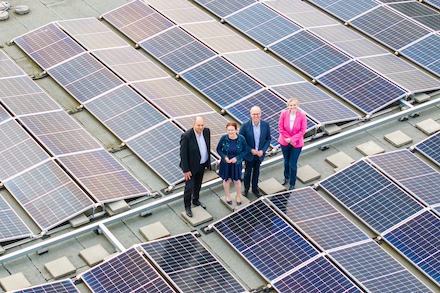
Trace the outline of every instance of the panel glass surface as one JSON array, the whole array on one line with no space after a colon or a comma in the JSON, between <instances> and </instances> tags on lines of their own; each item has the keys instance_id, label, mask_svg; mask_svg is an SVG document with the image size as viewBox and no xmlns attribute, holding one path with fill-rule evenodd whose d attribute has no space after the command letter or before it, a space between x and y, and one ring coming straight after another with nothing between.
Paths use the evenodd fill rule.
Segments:
<instances>
[{"instance_id":1,"label":"panel glass surface","mask_svg":"<svg viewBox=\"0 0 440 293\"><path fill-rule=\"evenodd\" d=\"M5 106L7 108L15 115L17 116L48 111L61 109L59 105L49 96L46 93L42 92L40 93L26 94L7 97L1 98L1 100Z\"/></svg>"},{"instance_id":2,"label":"panel glass surface","mask_svg":"<svg viewBox=\"0 0 440 293\"><path fill-rule=\"evenodd\" d=\"M320 182L320 186L322 187L354 213L362 220L376 231L381 233L420 211L423 207L402 190L364 161L360 161Z\"/></svg>"},{"instance_id":3,"label":"panel glass surface","mask_svg":"<svg viewBox=\"0 0 440 293\"><path fill-rule=\"evenodd\" d=\"M216 15L221 18L228 16L228 15L237 11L253 4L257 1L254 0L195 0L195 2L206 8L208 10L212 12Z\"/></svg>"},{"instance_id":4,"label":"panel glass surface","mask_svg":"<svg viewBox=\"0 0 440 293\"><path fill-rule=\"evenodd\" d=\"M38 286L34 286L34 287L11 292L12 293L78 293L80 292L74 285L70 279L66 279L68 280L64 280L56 282L46 284Z\"/></svg>"},{"instance_id":5,"label":"panel glass surface","mask_svg":"<svg viewBox=\"0 0 440 293\"><path fill-rule=\"evenodd\" d=\"M402 54L417 63L439 76L440 76L440 50L437 49L440 47L440 36L433 34L422 40L402 50Z\"/></svg>"},{"instance_id":6,"label":"panel glass surface","mask_svg":"<svg viewBox=\"0 0 440 293\"><path fill-rule=\"evenodd\" d=\"M379 4L371 0L343 0L345 1L337 0L309 0L313 3L322 8L326 11L334 15L342 20L347 21L375 7Z\"/></svg>"},{"instance_id":7,"label":"panel glass surface","mask_svg":"<svg viewBox=\"0 0 440 293\"><path fill-rule=\"evenodd\" d=\"M20 76L24 76L26 75L15 63L15 62L9 59L2 59L4 60L0 60L0 79L6 77ZM0 53L0 58L1 58L4 53ZM0 52L2 52L1 49Z\"/></svg>"},{"instance_id":8,"label":"panel glass surface","mask_svg":"<svg viewBox=\"0 0 440 293\"><path fill-rule=\"evenodd\" d=\"M426 2L430 4L435 7L440 9L440 0L427 0Z\"/></svg>"},{"instance_id":9,"label":"panel glass surface","mask_svg":"<svg viewBox=\"0 0 440 293\"><path fill-rule=\"evenodd\" d=\"M396 3L388 6L391 8L396 10L412 19L416 20L434 31L440 31L440 13L435 10L430 8L416 1L414 2L408 2Z\"/></svg>"},{"instance_id":10,"label":"panel glass surface","mask_svg":"<svg viewBox=\"0 0 440 293\"><path fill-rule=\"evenodd\" d=\"M0 242L3 242L16 239L24 238L29 236L33 234L23 221L0 194Z\"/></svg>"},{"instance_id":11,"label":"panel glass surface","mask_svg":"<svg viewBox=\"0 0 440 293\"><path fill-rule=\"evenodd\" d=\"M261 201L256 201L246 207L232 214L228 217L214 224L215 229L257 270L268 280L271 281L303 263L318 255L318 251L271 209Z\"/></svg>"},{"instance_id":12,"label":"panel glass surface","mask_svg":"<svg viewBox=\"0 0 440 293\"><path fill-rule=\"evenodd\" d=\"M171 293L175 292L163 279L159 274L134 247L130 249L82 274L81 277L83 280L92 291L97 293L106 292L118 293L133 292L139 293L142 292L156 292Z\"/></svg>"},{"instance_id":13,"label":"panel glass surface","mask_svg":"<svg viewBox=\"0 0 440 293\"><path fill-rule=\"evenodd\" d=\"M146 252L148 258L152 260L180 290L182 292L192 292L196 293L201 292L245 292L246 290L222 265L195 237L192 233L151 242L141 245L142 249Z\"/></svg>"},{"instance_id":14,"label":"panel glass surface","mask_svg":"<svg viewBox=\"0 0 440 293\"><path fill-rule=\"evenodd\" d=\"M318 79L321 84L325 86L360 110L367 114L371 114L384 108L390 104L404 97L405 91L391 83L377 74L368 69L356 61L352 61L326 74Z\"/></svg>"},{"instance_id":15,"label":"panel glass surface","mask_svg":"<svg viewBox=\"0 0 440 293\"><path fill-rule=\"evenodd\" d=\"M5 120L11 119L11 115L7 112L6 111L4 107L2 106L0 106L0 122L7 121Z\"/></svg>"},{"instance_id":16,"label":"panel glass surface","mask_svg":"<svg viewBox=\"0 0 440 293\"><path fill-rule=\"evenodd\" d=\"M415 146L416 149L427 157L435 163L440 166L440 132L439 132L435 134L426 139Z\"/></svg>"}]
</instances>

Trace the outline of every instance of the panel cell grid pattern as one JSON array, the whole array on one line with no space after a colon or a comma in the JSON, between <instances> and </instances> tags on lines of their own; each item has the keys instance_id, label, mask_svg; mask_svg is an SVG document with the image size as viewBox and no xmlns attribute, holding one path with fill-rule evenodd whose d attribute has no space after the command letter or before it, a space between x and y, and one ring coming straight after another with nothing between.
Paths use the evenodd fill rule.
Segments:
<instances>
[{"instance_id":1,"label":"panel cell grid pattern","mask_svg":"<svg viewBox=\"0 0 440 293\"><path fill-rule=\"evenodd\" d=\"M3 59L5 60L0 60L0 79L5 77L24 76L26 75L12 60L8 59ZM0 53L0 59L2 55L3 54L5 53Z\"/></svg>"},{"instance_id":2,"label":"panel cell grid pattern","mask_svg":"<svg viewBox=\"0 0 440 293\"><path fill-rule=\"evenodd\" d=\"M12 293L80 293L80 292L74 285L70 279L66 279L68 280L64 280L56 282L46 284L38 286L34 286L34 287L11 292Z\"/></svg>"},{"instance_id":3,"label":"panel cell grid pattern","mask_svg":"<svg viewBox=\"0 0 440 293\"><path fill-rule=\"evenodd\" d=\"M342 20L347 21L375 7L379 4L371 0L343 0L345 1L337 0L310 0L309 2L313 3L328 12L334 15Z\"/></svg>"},{"instance_id":4,"label":"panel cell grid pattern","mask_svg":"<svg viewBox=\"0 0 440 293\"><path fill-rule=\"evenodd\" d=\"M369 237L330 204L314 190L308 186L307 188L296 190L292 192L278 195L270 196L269 198L271 202L301 229L324 250L328 250L361 241L369 239Z\"/></svg>"},{"instance_id":5,"label":"panel cell grid pattern","mask_svg":"<svg viewBox=\"0 0 440 293\"><path fill-rule=\"evenodd\" d=\"M406 57L412 60L428 70L434 73L438 76L440 76L440 50L437 49L440 47L440 36L433 34L404 49L400 52Z\"/></svg>"},{"instance_id":6,"label":"panel cell grid pattern","mask_svg":"<svg viewBox=\"0 0 440 293\"><path fill-rule=\"evenodd\" d=\"M214 224L215 229L258 271L268 280L271 281L296 267L306 261L318 255L318 251L271 209L261 201L257 201L226 218Z\"/></svg>"},{"instance_id":7,"label":"panel cell grid pattern","mask_svg":"<svg viewBox=\"0 0 440 293\"><path fill-rule=\"evenodd\" d=\"M0 242L3 242L15 239L24 238L30 236L32 233L23 221L16 213L11 207L4 199L0 194Z\"/></svg>"},{"instance_id":8,"label":"panel cell grid pattern","mask_svg":"<svg viewBox=\"0 0 440 293\"><path fill-rule=\"evenodd\" d=\"M421 142L416 145L415 148L420 152L439 166L440 166L440 132L437 132L437 133L433 135Z\"/></svg>"},{"instance_id":9,"label":"panel cell grid pattern","mask_svg":"<svg viewBox=\"0 0 440 293\"><path fill-rule=\"evenodd\" d=\"M429 8L429 7L418 2L404 2L400 3L397 3L387 6L400 12L410 18L417 21L417 22L421 23L434 31L440 31L440 13L434 10Z\"/></svg>"},{"instance_id":10,"label":"panel cell grid pattern","mask_svg":"<svg viewBox=\"0 0 440 293\"><path fill-rule=\"evenodd\" d=\"M206 8L208 10L212 12L219 17L223 18L239 10L256 3L256 0L195 0L195 2Z\"/></svg>"},{"instance_id":11,"label":"panel cell grid pattern","mask_svg":"<svg viewBox=\"0 0 440 293\"><path fill-rule=\"evenodd\" d=\"M340 172L320 182L320 186L322 187L349 209L374 230L381 233L422 210L423 208L418 202L414 200L406 193L364 161L359 161Z\"/></svg>"},{"instance_id":12,"label":"panel cell grid pattern","mask_svg":"<svg viewBox=\"0 0 440 293\"><path fill-rule=\"evenodd\" d=\"M175 292L164 280L158 273L134 247L107 261L82 274L81 278L93 292L99 293L104 292L120 293L133 292L154 292L173 293Z\"/></svg>"},{"instance_id":13,"label":"panel cell grid pattern","mask_svg":"<svg viewBox=\"0 0 440 293\"><path fill-rule=\"evenodd\" d=\"M197 293L202 292L222 292L226 293L233 292L246 292L245 288L231 275L213 255L207 250L203 246L195 237L192 233L152 242L141 245L142 249L146 252L148 258L152 260L180 290L180 292L188 293L191 292Z\"/></svg>"}]
</instances>

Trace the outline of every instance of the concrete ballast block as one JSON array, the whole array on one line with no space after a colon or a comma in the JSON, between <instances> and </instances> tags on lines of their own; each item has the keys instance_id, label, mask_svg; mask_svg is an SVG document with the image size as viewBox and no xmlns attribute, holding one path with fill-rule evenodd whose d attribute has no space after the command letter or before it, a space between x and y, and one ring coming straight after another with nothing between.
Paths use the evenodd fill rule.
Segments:
<instances>
[{"instance_id":1,"label":"concrete ballast block","mask_svg":"<svg viewBox=\"0 0 440 293\"><path fill-rule=\"evenodd\" d=\"M79 252L79 256L87 263L87 265L91 267L103 261L105 257L107 257L109 254L101 244L97 244L97 245L87 248Z\"/></svg>"},{"instance_id":2,"label":"concrete ballast block","mask_svg":"<svg viewBox=\"0 0 440 293\"><path fill-rule=\"evenodd\" d=\"M348 166L354 162L354 159L353 159L349 156L343 152L339 152L335 154L326 158L325 161L326 161L335 168L343 168L347 166Z\"/></svg>"},{"instance_id":3,"label":"concrete ballast block","mask_svg":"<svg viewBox=\"0 0 440 293\"><path fill-rule=\"evenodd\" d=\"M9 291L21 289L26 288L31 286L30 282L27 279L21 272L20 273L14 274L0 279L0 284L3 290L5 291Z\"/></svg>"},{"instance_id":4,"label":"concrete ballast block","mask_svg":"<svg viewBox=\"0 0 440 293\"><path fill-rule=\"evenodd\" d=\"M424 133L428 135L431 135L439 131L440 131L440 124L431 118L428 119L423 121L422 121L416 124L415 126Z\"/></svg>"},{"instance_id":5,"label":"concrete ballast block","mask_svg":"<svg viewBox=\"0 0 440 293\"><path fill-rule=\"evenodd\" d=\"M159 222L155 222L155 223L142 227L139 230L143 237L148 241L149 241L165 237L170 236L170 232Z\"/></svg>"},{"instance_id":6,"label":"concrete ballast block","mask_svg":"<svg viewBox=\"0 0 440 293\"><path fill-rule=\"evenodd\" d=\"M384 136L384 139L396 147L400 147L407 144L411 143L413 140L409 136L402 132L402 131L399 130L388 134Z\"/></svg>"},{"instance_id":7,"label":"concrete ballast block","mask_svg":"<svg viewBox=\"0 0 440 293\"><path fill-rule=\"evenodd\" d=\"M189 217L187 216L185 211L182 212L182 217L190 224L194 227L210 221L214 218L209 214L205 209L200 206L198 206L193 208L192 207L192 211L193 217Z\"/></svg>"},{"instance_id":8,"label":"concrete ballast block","mask_svg":"<svg viewBox=\"0 0 440 293\"><path fill-rule=\"evenodd\" d=\"M369 141L360 145L356 146L356 150L357 150L364 155L367 156L375 155L380 153L384 153L386 151L378 145L372 141Z\"/></svg>"},{"instance_id":9,"label":"concrete ballast block","mask_svg":"<svg viewBox=\"0 0 440 293\"><path fill-rule=\"evenodd\" d=\"M226 207L232 211L237 210L249 204L250 202L250 200L241 194L241 201L242 202L240 206L237 206L236 201L236 196L231 194L232 203L233 204L229 205L226 200L226 196L222 196L220 199L220 200Z\"/></svg>"},{"instance_id":10,"label":"concrete ballast block","mask_svg":"<svg viewBox=\"0 0 440 293\"><path fill-rule=\"evenodd\" d=\"M274 178L269 178L271 179L268 179L259 183L259 187L263 194L268 195L277 193L281 192L286 191L286 190L285 186L284 186Z\"/></svg>"},{"instance_id":11,"label":"concrete ballast block","mask_svg":"<svg viewBox=\"0 0 440 293\"><path fill-rule=\"evenodd\" d=\"M121 200L107 204L106 209L110 216L124 212L130 209L130 207L126 202L125 200Z\"/></svg>"},{"instance_id":12,"label":"concrete ballast block","mask_svg":"<svg viewBox=\"0 0 440 293\"><path fill-rule=\"evenodd\" d=\"M70 220L69 219L69 223L73 226L71 227L77 227L81 226L90 222L90 219L83 213L81 213L81 214Z\"/></svg>"},{"instance_id":13,"label":"concrete ballast block","mask_svg":"<svg viewBox=\"0 0 440 293\"><path fill-rule=\"evenodd\" d=\"M73 264L69 261L67 257L63 257L44 264L45 269L47 270L54 279L58 279L65 276L72 274L76 272L76 269Z\"/></svg>"},{"instance_id":14,"label":"concrete ballast block","mask_svg":"<svg viewBox=\"0 0 440 293\"><path fill-rule=\"evenodd\" d=\"M297 177L303 184L308 183L318 179L322 176L321 175L309 165L306 165L299 168L298 168L297 173Z\"/></svg>"}]
</instances>

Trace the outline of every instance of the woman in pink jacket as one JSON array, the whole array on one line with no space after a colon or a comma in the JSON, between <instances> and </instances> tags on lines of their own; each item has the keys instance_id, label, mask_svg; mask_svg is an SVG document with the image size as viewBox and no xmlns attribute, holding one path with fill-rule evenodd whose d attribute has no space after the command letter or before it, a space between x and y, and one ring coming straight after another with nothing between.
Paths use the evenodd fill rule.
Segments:
<instances>
[{"instance_id":1,"label":"woman in pink jacket","mask_svg":"<svg viewBox=\"0 0 440 293\"><path fill-rule=\"evenodd\" d=\"M281 113L278 126L280 135L278 141L280 144L284 159L284 178L280 183L284 185L290 181L290 186L289 190L292 190L295 186L297 174L297 162L304 143L303 137L307 128L307 124L306 115L298 110L298 100L293 98L287 101L287 110L283 110Z\"/></svg>"}]
</instances>

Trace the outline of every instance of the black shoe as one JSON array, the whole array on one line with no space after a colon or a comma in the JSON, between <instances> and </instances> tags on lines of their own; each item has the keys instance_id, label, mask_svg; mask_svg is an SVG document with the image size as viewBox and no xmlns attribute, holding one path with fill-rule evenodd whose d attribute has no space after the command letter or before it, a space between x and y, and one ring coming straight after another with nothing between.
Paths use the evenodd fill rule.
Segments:
<instances>
[{"instance_id":1,"label":"black shoe","mask_svg":"<svg viewBox=\"0 0 440 293\"><path fill-rule=\"evenodd\" d=\"M206 209L206 205L205 205L201 202L198 200L197 201L193 201L193 204L196 206L200 206L205 209Z\"/></svg>"},{"instance_id":2,"label":"black shoe","mask_svg":"<svg viewBox=\"0 0 440 293\"><path fill-rule=\"evenodd\" d=\"M247 197L248 195L249 190L244 190L242 193L243 196Z\"/></svg>"},{"instance_id":3,"label":"black shoe","mask_svg":"<svg viewBox=\"0 0 440 293\"><path fill-rule=\"evenodd\" d=\"M255 196L260 197L261 195L261 193L257 190L252 190L252 192Z\"/></svg>"},{"instance_id":4,"label":"black shoe","mask_svg":"<svg viewBox=\"0 0 440 293\"><path fill-rule=\"evenodd\" d=\"M280 182L282 186L283 185L284 185L290 180L285 178Z\"/></svg>"},{"instance_id":5,"label":"black shoe","mask_svg":"<svg viewBox=\"0 0 440 293\"><path fill-rule=\"evenodd\" d=\"M193 215L190 207L185 207L185 210L188 217L192 217Z\"/></svg>"}]
</instances>

